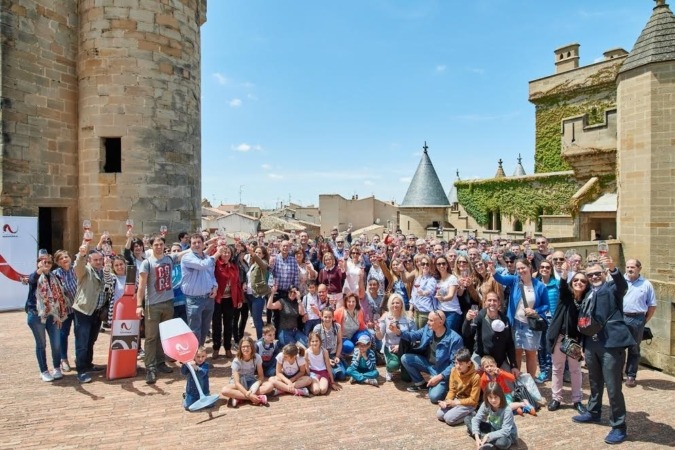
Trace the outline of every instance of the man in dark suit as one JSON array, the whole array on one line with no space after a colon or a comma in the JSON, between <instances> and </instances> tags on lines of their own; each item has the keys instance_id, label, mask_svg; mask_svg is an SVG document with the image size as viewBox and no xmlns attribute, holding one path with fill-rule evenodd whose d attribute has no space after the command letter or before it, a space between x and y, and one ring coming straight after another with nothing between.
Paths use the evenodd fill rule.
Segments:
<instances>
[{"instance_id":1,"label":"man in dark suit","mask_svg":"<svg viewBox=\"0 0 675 450\"><path fill-rule=\"evenodd\" d=\"M626 280L614 264L611 258L603 257L600 262L608 269L612 280L606 281L605 269L599 264L589 265L585 272L591 287L585 300L594 298L595 304L593 315L596 321L605 325L595 336L584 336L583 341L591 391L586 412L571 419L578 423L596 423L600 421L603 390L606 385L610 407L610 424L613 428L604 440L609 444L619 444L627 438L626 423L626 408L622 388L622 373L626 356L626 347L636 344L624 320L622 310L623 298L628 288Z\"/></svg>"}]
</instances>

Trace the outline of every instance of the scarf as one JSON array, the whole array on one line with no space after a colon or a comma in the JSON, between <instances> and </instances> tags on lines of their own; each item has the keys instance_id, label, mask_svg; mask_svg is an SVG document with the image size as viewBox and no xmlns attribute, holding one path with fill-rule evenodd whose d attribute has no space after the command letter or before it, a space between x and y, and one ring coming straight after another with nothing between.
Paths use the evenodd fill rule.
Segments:
<instances>
[{"instance_id":1,"label":"scarf","mask_svg":"<svg viewBox=\"0 0 675 450\"><path fill-rule=\"evenodd\" d=\"M37 289L37 309L38 315L41 319L42 323L46 323L48 317L52 316L58 325L65 320L68 314L67 305L59 279L55 276L48 276L43 274L38 278Z\"/></svg>"}]
</instances>

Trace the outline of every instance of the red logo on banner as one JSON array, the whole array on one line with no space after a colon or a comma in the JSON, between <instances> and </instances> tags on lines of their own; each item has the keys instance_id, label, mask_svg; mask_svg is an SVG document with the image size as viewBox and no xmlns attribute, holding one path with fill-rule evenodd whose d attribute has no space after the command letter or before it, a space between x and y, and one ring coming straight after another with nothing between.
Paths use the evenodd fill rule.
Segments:
<instances>
[{"instance_id":1,"label":"red logo on banner","mask_svg":"<svg viewBox=\"0 0 675 450\"><path fill-rule=\"evenodd\" d=\"M3 232L6 233L8 232L12 234L16 234L18 232L18 228L17 230L12 230L11 226L8 224L4 224L3 228Z\"/></svg>"}]
</instances>

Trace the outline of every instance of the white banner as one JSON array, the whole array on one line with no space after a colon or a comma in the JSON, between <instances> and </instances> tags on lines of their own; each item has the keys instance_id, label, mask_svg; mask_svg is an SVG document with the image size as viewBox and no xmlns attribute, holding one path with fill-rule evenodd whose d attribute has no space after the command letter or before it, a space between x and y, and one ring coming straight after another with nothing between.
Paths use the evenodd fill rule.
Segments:
<instances>
[{"instance_id":1,"label":"white banner","mask_svg":"<svg viewBox=\"0 0 675 450\"><path fill-rule=\"evenodd\" d=\"M21 283L21 276L28 275L36 270L37 252L37 235L38 221L36 217L22 217L0 216L1 231L0 236L0 310L22 309L25 304L29 287Z\"/></svg>"}]
</instances>

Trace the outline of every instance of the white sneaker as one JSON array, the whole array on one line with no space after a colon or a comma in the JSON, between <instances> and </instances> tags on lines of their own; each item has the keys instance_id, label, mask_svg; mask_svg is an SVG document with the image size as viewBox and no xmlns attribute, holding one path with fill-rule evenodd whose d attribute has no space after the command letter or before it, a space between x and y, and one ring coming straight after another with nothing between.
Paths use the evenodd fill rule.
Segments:
<instances>
[{"instance_id":1,"label":"white sneaker","mask_svg":"<svg viewBox=\"0 0 675 450\"><path fill-rule=\"evenodd\" d=\"M50 382L54 381L54 377L51 375L49 371L45 371L41 373L41 377L42 381L46 382Z\"/></svg>"},{"instance_id":2,"label":"white sneaker","mask_svg":"<svg viewBox=\"0 0 675 450\"><path fill-rule=\"evenodd\" d=\"M375 379L366 379L365 382L370 385L375 386L379 386L379 384L377 380Z\"/></svg>"},{"instance_id":3,"label":"white sneaker","mask_svg":"<svg viewBox=\"0 0 675 450\"><path fill-rule=\"evenodd\" d=\"M62 360L61 365L61 371L64 372L68 372L71 370L71 366L69 364L67 360Z\"/></svg>"},{"instance_id":4,"label":"white sneaker","mask_svg":"<svg viewBox=\"0 0 675 450\"><path fill-rule=\"evenodd\" d=\"M391 382L392 380L392 373L388 372L386 372L385 375L385 379L387 382Z\"/></svg>"},{"instance_id":5,"label":"white sneaker","mask_svg":"<svg viewBox=\"0 0 675 450\"><path fill-rule=\"evenodd\" d=\"M303 396L309 396L309 390L306 388L299 388L301 389L296 389L296 395Z\"/></svg>"},{"instance_id":6,"label":"white sneaker","mask_svg":"<svg viewBox=\"0 0 675 450\"><path fill-rule=\"evenodd\" d=\"M57 368L52 372L52 376L53 380L59 380L63 378L63 375L61 369Z\"/></svg>"}]
</instances>

